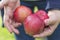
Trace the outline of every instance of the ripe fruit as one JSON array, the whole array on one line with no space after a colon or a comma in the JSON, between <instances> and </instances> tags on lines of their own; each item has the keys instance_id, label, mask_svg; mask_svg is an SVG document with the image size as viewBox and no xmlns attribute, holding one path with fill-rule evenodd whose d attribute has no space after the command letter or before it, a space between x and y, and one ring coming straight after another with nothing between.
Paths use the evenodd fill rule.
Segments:
<instances>
[{"instance_id":1,"label":"ripe fruit","mask_svg":"<svg viewBox=\"0 0 60 40\"><path fill-rule=\"evenodd\" d=\"M29 15L24 21L24 27L26 34L33 35L38 34L43 31L44 27L44 23L37 15L33 14L31 15Z\"/></svg>"},{"instance_id":2,"label":"ripe fruit","mask_svg":"<svg viewBox=\"0 0 60 40\"><path fill-rule=\"evenodd\" d=\"M15 11L14 12L14 20L18 22L22 23L24 20L28 15L32 14L32 13L31 9L25 6L21 5L22 6L17 7Z\"/></svg>"},{"instance_id":3,"label":"ripe fruit","mask_svg":"<svg viewBox=\"0 0 60 40\"><path fill-rule=\"evenodd\" d=\"M40 10L36 12L36 16L37 14L43 21L48 18L49 18L47 14L44 10Z\"/></svg>"}]
</instances>

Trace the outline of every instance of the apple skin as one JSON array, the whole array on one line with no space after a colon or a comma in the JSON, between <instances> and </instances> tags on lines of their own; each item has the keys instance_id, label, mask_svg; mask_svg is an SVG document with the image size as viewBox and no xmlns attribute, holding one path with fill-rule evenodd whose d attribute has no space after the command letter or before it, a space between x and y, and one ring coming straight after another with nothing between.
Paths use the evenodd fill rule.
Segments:
<instances>
[{"instance_id":1,"label":"apple skin","mask_svg":"<svg viewBox=\"0 0 60 40\"><path fill-rule=\"evenodd\" d=\"M47 14L44 10L39 10L34 14L38 15L44 22L44 20L49 18L49 16Z\"/></svg>"},{"instance_id":2,"label":"apple skin","mask_svg":"<svg viewBox=\"0 0 60 40\"><path fill-rule=\"evenodd\" d=\"M32 13L31 9L26 6L20 5L22 6L17 7L15 11L14 12L14 19L16 22L23 23L25 19L28 15L32 14Z\"/></svg>"},{"instance_id":3,"label":"apple skin","mask_svg":"<svg viewBox=\"0 0 60 40\"><path fill-rule=\"evenodd\" d=\"M49 19L49 17L46 11L42 10L38 10L35 14L40 17L40 19L44 20L43 21L47 19ZM44 27L45 25L44 29L49 27L49 25L46 25L44 21Z\"/></svg>"},{"instance_id":4,"label":"apple skin","mask_svg":"<svg viewBox=\"0 0 60 40\"><path fill-rule=\"evenodd\" d=\"M33 14L29 15L24 21L24 27L26 34L31 35L33 35L38 34L42 32L44 28L44 24L43 20L40 19L37 15Z\"/></svg>"}]
</instances>

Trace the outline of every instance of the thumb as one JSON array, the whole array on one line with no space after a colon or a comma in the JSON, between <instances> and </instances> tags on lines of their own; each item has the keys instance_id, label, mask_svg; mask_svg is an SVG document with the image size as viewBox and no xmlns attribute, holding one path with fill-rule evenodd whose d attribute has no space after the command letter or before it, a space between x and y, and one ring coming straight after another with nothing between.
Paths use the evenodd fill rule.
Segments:
<instances>
[{"instance_id":1,"label":"thumb","mask_svg":"<svg viewBox=\"0 0 60 40\"><path fill-rule=\"evenodd\" d=\"M46 19L45 21L44 19L45 25L50 25L52 22L52 20L50 19Z\"/></svg>"},{"instance_id":2,"label":"thumb","mask_svg":"<svg viewBox=\"0 0 60 40\"><path fill-rule=\"evenodd\" d=\"M44 21L46 25L51 25L56 24L54 23L58 21L57 17L55 13L51 11L48 12L49 19L45 19Z\"/></svg>"},{"instance_id":3,"label":"thumb","mask_svg":"<svg viewBox=\"0 0 60 40\"><path fill-rule=\"evenodd\" d=\"M53 25L56 21L56 19L49 18L49 19L44 20L46 26L47 25Z\"/></svg>"}]
</instances>

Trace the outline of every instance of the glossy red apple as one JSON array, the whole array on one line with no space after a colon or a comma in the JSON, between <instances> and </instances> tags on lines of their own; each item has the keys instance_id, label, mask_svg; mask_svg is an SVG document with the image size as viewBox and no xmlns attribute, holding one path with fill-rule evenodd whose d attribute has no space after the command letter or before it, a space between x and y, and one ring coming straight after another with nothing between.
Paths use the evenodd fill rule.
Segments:
<instances>
[{"instance_id":1,"label":"glossy red apple","mask_svg":"<svg viewBox=\"0 0 60 40\"><path fill-rule=\"evenodd\" d=\"M29 15L24 21L24 27L26 34L33 35L38 34L42 32L44 28L44 24L43 20L40 19L37 15L33 14L31 15Z\"/></svg>"},{"instance_id":2,"label":"glossy red apple","mask_svg":"<svg viewBox=\"0 0 60 40\"><path fill-rule=\"evenodd\" d=\"M31 9L25 6L21 5L22 6L17 7L15 11L14 12L14 20L18 22L22 23L24 20L28 15L32 14L32 13Z\"/></svg>"},{"instance_id":3,"label":"glossy red apple","mask_svg":"<svg viewBox=\"0 0 60 40\"><path fill-rule=\"evenodd\" d=\"M49 18L50 17L46 14L48 13L43 10L38 10L35 14L38 16L44 21L44 20ZM45 27L44 28L50 27L48 26L50 25L45 25L45 22L44 25Z\"/></svg>"},{"instance_id":4,"label":"glossy red apple","mask_svg":"<svg viewBox=\"0 0 60 40\"><path fill-rule=\"evenodd\" d=\"M36 16L37 14L44 22L44 20L49 18L47 14L48 13L43 10L40 10L36 12Z\"/></svg>"}]
</instances>

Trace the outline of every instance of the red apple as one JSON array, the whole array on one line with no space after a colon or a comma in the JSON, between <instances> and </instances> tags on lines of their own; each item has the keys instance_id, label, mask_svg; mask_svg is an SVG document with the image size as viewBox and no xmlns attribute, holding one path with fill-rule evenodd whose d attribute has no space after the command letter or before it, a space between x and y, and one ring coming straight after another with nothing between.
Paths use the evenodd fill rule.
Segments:
<instances>
[{"instance_id":1,"label":"red apple","mask_svg":"<svg viewBox=\"0 0 60 40\"><path fill-rule=\"evenodd\" d=\"M48 13L43 10L40 10L35 13L38 17L39 16L44 22L44 20L49 18L50 17L46 14ZM45 22L44 25L45 27L44 28L50 27L48 26L50 25L45 25Z\"/></svg>"},{"instance_id":2,"label":"red apple","mask_svg":"<svg viewBox=\"0 0 60 40\"><path fill-rule=\"evenodd\" d=\"M43 31L44 27L44 23L43 20L40 19L37 15L33 14L31 15L29 15L24 21L24 27L26 34L33 35L38 34Z\"/></svg>"},{"instance_id":3,"label":"red apple","mask_svg":"<svg viewBox=\"0 0 60 40\"><path fill-rule=\"evenodd\" d=\"M15 11L14 12L14 20L18 22L22 23L24 20L28 15L32 14L32 13L31 9L25 6L21 5L22 6L17 7Z\"/></svg>"},{"instance_id":4,"label":"red apple","mask_svg":"<svg viewBox=\"0 0 60 40\"><path fill-rule=\"evenodd\" d=\"M37 14L44 22L44 20L49 18L47 14L44 10L40 10L36 12L36 16Z\"/></svg>"}]
</instances>

